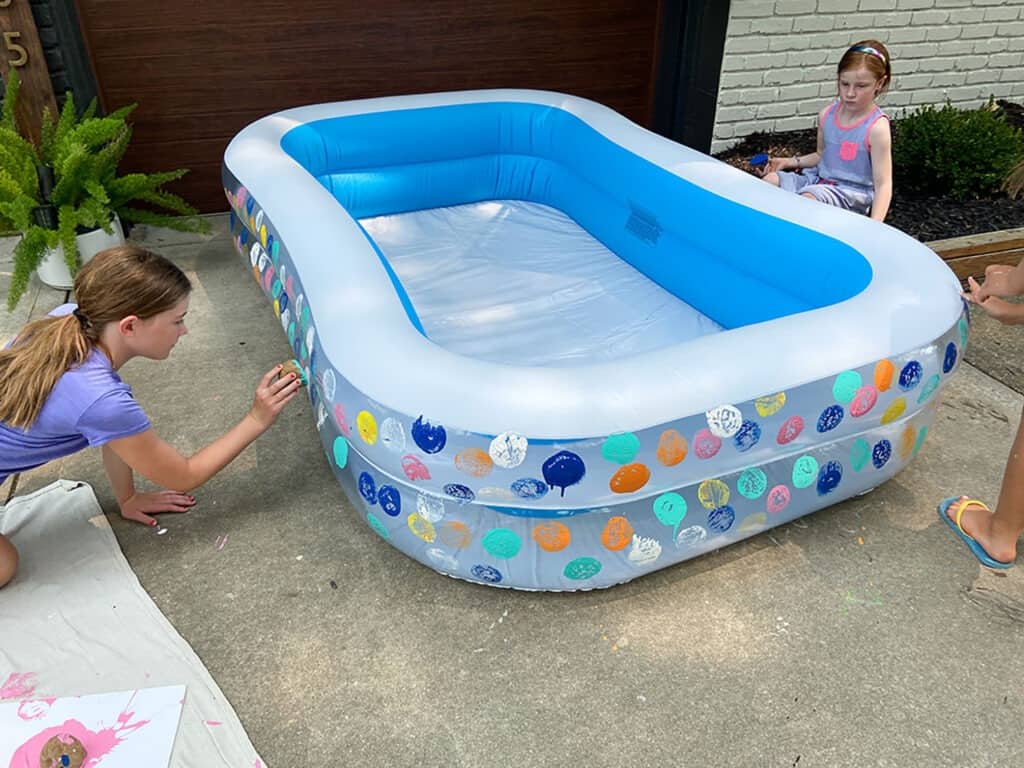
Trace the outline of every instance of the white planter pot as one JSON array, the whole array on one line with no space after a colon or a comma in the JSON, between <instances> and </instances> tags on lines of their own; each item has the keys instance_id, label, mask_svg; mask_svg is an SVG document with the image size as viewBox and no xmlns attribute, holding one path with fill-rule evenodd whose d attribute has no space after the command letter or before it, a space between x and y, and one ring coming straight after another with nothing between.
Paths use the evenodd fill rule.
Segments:
<instances>
[{"instance_id":1,"label":"white planter pot","mask_svg":"<svg viewBox=\"0 0 1024 768\"><path fill-rule=\"evenodd\" d=\"M80 260L82 264L86 263L97 253L108 248L124 244L125 240L119 218L115 215L111 223L112 234L107 234L102 228L76 237ZM67 266L62 246L58 244L57 248L47 251L37 270L38 277L45 284L51 287L65 290L73 287L73 279Z\"/></svg>"}]
</instances>

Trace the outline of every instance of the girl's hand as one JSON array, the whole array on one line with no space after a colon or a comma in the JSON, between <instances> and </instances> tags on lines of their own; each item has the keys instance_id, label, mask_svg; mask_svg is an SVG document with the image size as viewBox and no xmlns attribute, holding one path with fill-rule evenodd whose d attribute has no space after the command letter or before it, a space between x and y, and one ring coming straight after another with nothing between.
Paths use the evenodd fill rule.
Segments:
<instances>
[{"instance_id":1,"label":"girl's hand","mask_svg":"<svg viewBox=\"0 0 1024 768\"><path fill-rule=\"evenodd\" d=\"M1015 268L1007 265L988 265L985 270L984 281L979 285L972 276L968 278L972 293L977 302L983 302L991 296L1002 297L1013 296L1017 294L1016 288L1012 285L1011 277Z\"/></svg>"},{"instance_id":2,"label":"girl's hand","mask_svg":"<svg viewBox=\"0 0 1024 768\"><path fill-rule=\"evenodd\" d=\"M763 168L762 175L766 175L769 172L777 172L787 170L791 158L769 157L768 161Z\"/></svg>"},{"instance_id":3,"label":"girl's hand","mask_svg":"<svg viewBox=\"0 0 1024 768\"><path fill-rule=\"evenodd\" d=\"M1020 322L1024 305L1013 303L991 295L984 296L984 286L980 285L973 277L969 277L968 282L971 290L962 293L963 298L982 309L986 314L1004 324L1015 324Z\"/></svg>"},{"instance_id":4,"label":"girl's hand","mask_svg":"<svg viewBox=\"0 0 1024 768\"><path fill-rule=\"evenodd\" d=\"M149 526L155 526L158 521L149 515L170 512L186 512L196 504L194 496L173 491L163 491L156 493L136 493L119 504L121 515L124 519L136 521Z\"/></svg>"},{"instance_id":5,"label":"girl's hand","mask_svg":"<svg viewBox=\"0 0 1024 768\"><path fill-rule=\"evenodd\" d=\"M292 374L280 379L275 379L281 369L281 365L277 365L265 374L258 383L252 408L248 414L259 426L262 431L268 429L274 422L286 403L291 400L300 389L301 382Z\"/></svg>"}]
</instances>

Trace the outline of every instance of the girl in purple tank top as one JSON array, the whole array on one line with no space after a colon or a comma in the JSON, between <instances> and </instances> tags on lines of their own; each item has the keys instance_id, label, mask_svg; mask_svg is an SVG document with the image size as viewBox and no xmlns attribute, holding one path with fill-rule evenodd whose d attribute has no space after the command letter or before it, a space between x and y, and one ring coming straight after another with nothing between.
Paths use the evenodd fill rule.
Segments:
<instances>
[{"instance_id":1,"label":"girl in purple tank top","mask_svg":"<svg viewBox=\"0 0 1024 768\"><path fill-rule=\"evenodd\" d=\"M877 221L884 221L891 201L893 184L892 179L891 134L888 116L875 104L875 99L888 88L891 80L890 56L885 46L877 40L867 40L855 44L844 53L838 64L838 98L819 113L816 152L787 158L770 157L765 167L763 178L770 183L803 196L870 216Z\"/></svg>"},{"instance_id":2,"label":"girl in purple tank top","mask_svg":"<svg viewBox=\"0 0 1024 768\"><path fill-rule=\"evenodd\" d=\"M187 511L196 501L187 492L208 480L272 425L282 408L299 391L300 381L295 374L279 377L280 365L267 372L259 382L251 409L234 428L188 458L158 437L117 371L123 364L134 357L164 360L186 330L184 321L192 285L184 273L169 260L138 247L124 246L102 251L78 271L73 286L78 305L66 305L24 327L9 345L0 349L0 486L11 476L91 446L100 448L106 473L123 517L155 526L154 513ZM14 578L19 553L7 537L0 533L0 588ZM168 490L152 494L135 491L135 473Z\"/></svg>"}]
</instances>

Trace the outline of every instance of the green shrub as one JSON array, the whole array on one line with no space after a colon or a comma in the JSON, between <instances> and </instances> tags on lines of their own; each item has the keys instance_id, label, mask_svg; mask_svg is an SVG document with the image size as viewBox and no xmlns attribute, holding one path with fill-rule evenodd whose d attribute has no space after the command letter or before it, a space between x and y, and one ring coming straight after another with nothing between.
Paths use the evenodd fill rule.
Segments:
<instances>
[{"instance_id":1,"label":"green shrub","mask_svg":"<svg viewBox=\"0 0 1024 768\"><path fill-rule=\"evenodd\" d=\"M1020 130L1006 123L1000 110L991 102L976 110L959 110L948 104L938 109L930 105L922 107L894 123L893 155L895 188L900 194L950 196L958 200L991 196L997 193L1013 167L1024 155L1024 137Z\"/></svg>"}]
</instances>

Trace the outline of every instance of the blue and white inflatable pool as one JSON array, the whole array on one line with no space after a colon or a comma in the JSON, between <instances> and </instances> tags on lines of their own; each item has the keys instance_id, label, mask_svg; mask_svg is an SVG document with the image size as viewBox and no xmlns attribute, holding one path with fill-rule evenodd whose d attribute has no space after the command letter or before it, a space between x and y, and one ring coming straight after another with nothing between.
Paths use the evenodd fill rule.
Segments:
<instances>
[{"instance_id":1,"label":"blue and white inflatable pool","mask_svg":"<svg viewBox=\"0 0 1024 768\"><path fill-rule=\"evenodd\" d=\"M233 211L232 233L308 373L317 426L330 463L367 524L399 550L442 573L480 583L528 589L571 590L610 586L720 547L871 489L903 469L922 446L942 387L963 356L968 321L956 278L932 251L894 229L779 190L697 152L659 137L594 102L549 92L503 90L383 98L297 108L265 117L239 132L226 151L222 181Z\"/></svg>"}]
</instances>

